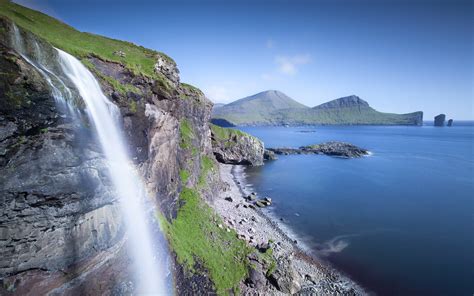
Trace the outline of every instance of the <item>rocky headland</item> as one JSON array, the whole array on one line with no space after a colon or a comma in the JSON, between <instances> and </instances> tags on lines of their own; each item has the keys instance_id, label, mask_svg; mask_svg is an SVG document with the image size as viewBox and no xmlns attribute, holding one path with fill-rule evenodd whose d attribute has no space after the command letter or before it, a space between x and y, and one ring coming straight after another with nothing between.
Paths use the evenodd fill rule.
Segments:
<instances>
[{"instance_id":1,"label":"rocky headland","mask_svg":"<svg viewBox=\"0 0 474 296\"><path fill-rule=\"evenodd\" d=\"M368 155L371 153L368 150L361 148L349 143L332 141L330 142L306 146L302 146L298 148L267 148L267 150L275 154L280 155L303 154L318 154L346 158L356 158Z\"/></svg>"},{"instance_id":2,"label":"rocky headland","mask_svg":"<svg viewBox=\"0 0 474 296\"><path fill-rule=\"evenodd\" d=\"M237 164L257 166L258 165L263 165L264 155L264 146L262 141L246 133L235 129L223 128L213 124L211 124L211 136L213 153L218 161L227 164Z\"/></svg>"}]
</instances>

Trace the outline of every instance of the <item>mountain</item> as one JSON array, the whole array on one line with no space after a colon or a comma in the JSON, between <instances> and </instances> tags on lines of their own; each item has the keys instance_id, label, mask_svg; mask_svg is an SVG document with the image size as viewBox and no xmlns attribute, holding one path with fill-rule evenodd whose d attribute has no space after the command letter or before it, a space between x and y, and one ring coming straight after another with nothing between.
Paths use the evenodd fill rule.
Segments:
<instances>
[{"instance_id":1,"label":"mountain","mask_svg":"<svg viewBox=\"0 0 474 296\"><path fill-rule=\"evenodd\" d=\"M416 112L405 114L383 113L372 108L368 103L357 96L353 95L341 98L310 108L297 102L286 95L278 91L266 91L234 102L214 110L212 120L217 124L225 123L229 125L309 125L317 124L318 125L422 125L423 112Z\"/></svg>"},{"instance_id":2,"label":"mountain","mask_svg":"<svg viewBox=\"0 0 474 296\"><path fill-rule=\"evenodd\" d=\"M284 115L287 110L299 110L310 109L310 108L296 101L279 91L275 90L268 90L256 94L233 102L213 110L213 118L218 119L223 119L235 125L249 125L270 124L274 123L273 118L278 115Z\"/></svg>"}]
</instances>

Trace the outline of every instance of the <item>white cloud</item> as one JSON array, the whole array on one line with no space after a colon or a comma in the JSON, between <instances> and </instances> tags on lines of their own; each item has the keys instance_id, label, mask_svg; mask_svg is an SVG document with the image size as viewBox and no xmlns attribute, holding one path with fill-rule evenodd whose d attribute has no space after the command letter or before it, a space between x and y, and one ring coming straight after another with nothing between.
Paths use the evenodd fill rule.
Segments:
<instances>
[{"instance_id":1,"label":"white cloud","mask_svg":"<svg viewBox=\"0 0 474 296\"><path fill-rule=\"evenodd\" d=\"M298 68L300 65L304 65L310 63L311 61L311 56L308 54L299 54L301 55L289 56L277 56L275 57L275 61L278 66L278 71L283 74L288 75L294 75L298 72Z\"/></svg>"},{"instance_id":2,"label":"white cloud","mask_svg":"<svg viewBox=\"0 0 474 296\"><path fill-rule=\"evenodd\" d=\"M226 87L214 85L207 88L206 88L204 92L207 97L212 101L216 103L220 103L227 102L233 100L230 97L229 91Z\"/></svg>"}]
</instances>

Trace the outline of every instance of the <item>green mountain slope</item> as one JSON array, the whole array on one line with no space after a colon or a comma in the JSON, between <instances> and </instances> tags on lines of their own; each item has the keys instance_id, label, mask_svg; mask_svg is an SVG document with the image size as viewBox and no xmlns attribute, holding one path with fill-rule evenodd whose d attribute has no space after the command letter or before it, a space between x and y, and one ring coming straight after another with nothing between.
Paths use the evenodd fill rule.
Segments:
<instances>
[{"instance_id":1,"label":"green mountain slope","mask_svg":"<svg viewBox=\"0 0 474 296\"><path fill-rule=\"evenodd\" d=\"M264 123L272 123L274 118L283 110L282 115L286 113L286 110L301 110L310 109L310 108L292 99L283 93L275 90L268 90L233 102L223 106L213 109L214 118L222 118L236 125L256 125Z\"/></svg>"},{"instance_id":2,"label":"green mountain slope","mask_svg":"<svg viewBox=\"0 0 474 296\"><path fill-rule=\"evenodd\" d=\"M241 103L243 99L221 107L213 112L213 121L217 123L226 122L236 125L310 125L315 124L326 125L422 125L423 112L417 112L405 114L396 114L379 112L369 106L367 102L356 96L350 96L337 99L320 105L313 108L309 108L298 103L298 107L288 106L287 108L271 109L267 108L268 103L261 104L258 94L248 98L253 98L251 107ZM261 100L265 102L266 98Z\"/></svg>"}]
</instances>

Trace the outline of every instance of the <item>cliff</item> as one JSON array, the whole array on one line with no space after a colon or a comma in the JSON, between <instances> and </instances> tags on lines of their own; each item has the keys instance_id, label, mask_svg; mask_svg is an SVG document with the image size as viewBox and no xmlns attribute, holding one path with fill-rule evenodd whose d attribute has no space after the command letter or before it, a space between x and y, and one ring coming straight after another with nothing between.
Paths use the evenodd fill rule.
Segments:
<instances>
[{"instance_id":1,"label":"cliff","mask_svg":"<svg viewBox=\"0 0 474 296\"><path fill-rule=\"evenodd\" d=\"M211 132L213 152L217 160L222 163L229 164L253 165L254 166L263 165L264 147L263 142L256 138L248 134L235 129L223 128L213 124L211 124Z\"/></svg>"},{"instance_id":2,"label":"cliff","mask_svg":"<svg viewBox=\"0 0 474 296\"><path fill-rule=\"evenodd\" d=\"M217 124L229 126L234 125L242 126L253 125L422 125L423 115L422 111L405 114L397 114L380 112L370 107L368 103L357 96L354 95L341 98L310 108L299 103L280 92L276 91L266 91L231 103L220 107L213 110L213 122Z\"/></svg>"},{"instance_id":3,"label":"cliff","mask_svg":"<svg viewBox=\"0 0 474 296\"><path fill-rule=\"evenodd\" d=\"M171 267L178 294L203 294L216 291L220 294L236 289L247 273L249 248L233 232L219 228L219 219L207 204L215 195L221 184L212 148L209 124L212 104L199 89L180 82L176 64L166 55L125 42L80 32L43 14L2 0L0 6L0 154L0 192L2 208L0 215L0 277L3 283L0 294L11 295L58 293L63 294L121 294L134 293L128 268L131 261L123 247L126 239L123 222L106 167L106 163L93 128L85 115L84 104L58 65L55 46L78 57L95 75L108 98L120 108L121 122L133 161L160 211L156 213L171 248L173 263ZM73 91L65 105L57 100L54 89L42 73L41 62Z\"/></svg>"}]
</instances>

